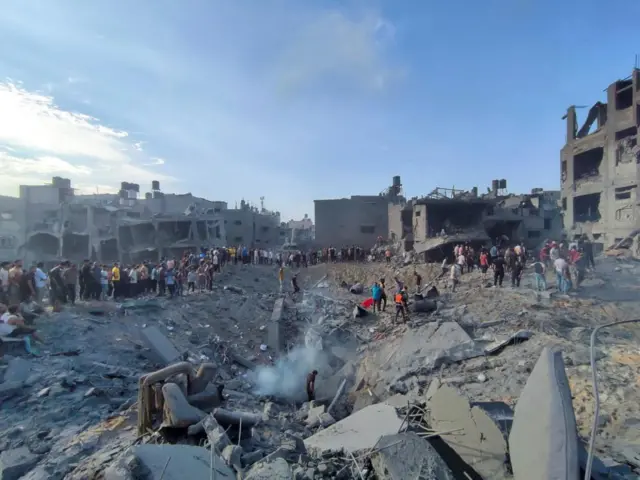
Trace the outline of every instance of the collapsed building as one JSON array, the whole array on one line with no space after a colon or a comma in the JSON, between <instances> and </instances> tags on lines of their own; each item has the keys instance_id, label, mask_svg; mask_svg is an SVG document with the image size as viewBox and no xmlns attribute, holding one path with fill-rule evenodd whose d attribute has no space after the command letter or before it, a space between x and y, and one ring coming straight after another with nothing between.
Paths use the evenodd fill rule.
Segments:
<instances>
[{"instance_id":1,"label":"collapsed building","mask_svg":"<svg viewBox=\"0 0 640 480\"><path fill-rule=\"evenodd\" d=\"M0 197L0 258L5 261L21 258L28 262L37 261L52 263L64 258L76 261L86 259L103 262L137 263L145 260L156 261L161 258L181 255L187 249L194 251L208 247L241 244L256 247L272 248L283 242L279 212L271 212L253 207L243 200L239 208L229 209L226 202L206 200L189 194L165 194L157 181L152 182L152 191L139 198L140 188L138 184L123 182L119 194L76 195L69 179L54 177L50 185L20 185L20 197Z\"/></svg>"},{"instance_id":2,"label":"collapsed building","mask_svg":"<svg viewBox=\"0 0 640 480\"><path fill-rule=\"evenodd\" d=\"M569 237L574 240L586 234L595 244L607 247L623 239L640 227L637 196L640 156L640 148L637 144L637 135L640 122L640 69L635 68L630 77L615 82L607 88L607 103L596 102L589 110L585 121L580 127L577 120L577 106L569 107L565 116L566 124L566 143L561 152L561 173L562 209L564 213L564 227Z\"/></svg>"},{"instance_id":3,"label":"collapsed building","mask_svg":"<svg viewBox=\"0 0 640 480\"><path fill-rule=\"evenodd\" d=\"M403 195L400 176L395 176L391 186L378 196L353 196L349 199L315 200L316 230L316 241L320 246L357 244L371 247L380 238L394 242L402 242L406 251L414 250L419 253L435 249L442 249L442 245L452 245L457 242L485 243L491 239L505 236L514 241L520 241L529 247L536 247L546 238L559 238L562 233L562 220L559 206L560 192L533 189L530 194L516 195L506 193L507 180L494 180L487 194L479 195L476 187L469 191L439 187L426 196L407 200Z\"/></svg>"}]
</instances>

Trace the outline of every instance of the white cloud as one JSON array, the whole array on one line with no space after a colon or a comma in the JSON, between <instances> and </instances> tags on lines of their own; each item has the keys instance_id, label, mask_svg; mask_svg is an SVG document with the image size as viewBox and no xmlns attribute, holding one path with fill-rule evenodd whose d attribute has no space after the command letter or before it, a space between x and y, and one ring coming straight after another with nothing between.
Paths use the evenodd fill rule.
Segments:
<instances>
[{"instance_id":1,"label":"white cloud","mask_svg":"<svg viewBox=\"0 0 640 480\"><path fill-rule=\"evenodd\" d=\"M67 78L67 82L71 84L85 83L87 81L85 78L74 76L70 76Z\"/></svg>"},{"instance_id":2,"label":"white cloud","mask_svg":"<svg viewBox=\"0 0 640 480\"><path fill-rule=\"evenodd\" d=\"M314 15L310 21L302 24L288 43L279 65L278 76L281 86L287 89L295 89L316 82L320 83L336 81L347 82L358 88L381 89L387 86L390 80L399 76L401 72L388 63L386 49L394 41L395 31L393 25L379 15L369 12L358 18L348 17L344 12L332 11Z\"/></svg>"},{"instance_id":3,"label":"white cloud","mask_svg":"<svg viewBox=\"0 0 640 480\"><path fill-rule=\"evenodd\" d=\"M172 183L172 177L144 168L146 164L161 165L156 157L150 158L142 152L142 142L133 143L129 141L127 132L102 125L97 119L87 115L63 110L56 105L52 97L28 91L15 82L0 82L0 173L0 191L4 194L17 194L18 184L37 184L50 181L52 176L62 176L71 178L73 187L94 193L98 183L100 191L115 190L121 181L137 182L144 185L156 180Z\"/></svg>"},{"instance_id":4,"label":"white cloud","mask_svg":"<svg viewBox=\"0 0 640 480\"><path fill-rule=\"evenodd\" d=\"M144 164L144 166L156 166L163 165L167 162L162 158L157 157L153 157L151 158L152 162Z\"/></svg>"}]
</instances>

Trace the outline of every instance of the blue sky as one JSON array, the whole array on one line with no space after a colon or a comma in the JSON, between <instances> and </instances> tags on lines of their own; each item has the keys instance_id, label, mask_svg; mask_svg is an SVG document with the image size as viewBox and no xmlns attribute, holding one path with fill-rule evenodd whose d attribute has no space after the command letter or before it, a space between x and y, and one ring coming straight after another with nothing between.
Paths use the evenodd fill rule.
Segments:
<instances>
[{"instance_id":1,"label":"blue sky","mask_svg":"<svg viewBox=\"0 0 640 480\"><path fill-rule=\"evenodd\" d=\"M437 186L485 189L493 178L507 178L510 192L524 192L534 187L559 188L559 153L566 129L561 118L569 104L589 105L606 97L602 90L615 79L629 76L640 48L640 3L636 0L503 0L440 2L428 1L176 0L13 0L3 2L0 32L0 194L16 194L18 183L38 183L56 175L69 176L81 192L112 191L123 181L139 182L145 192L153 179L159 179L165 191L187 192L233 204L243 198L257 204L264 195L266 207L283 212L284 219L313 215L313 199L379 193L390 183L392 175L401 175L407 196L423 195Z\"/></svg>"}]
</instances>

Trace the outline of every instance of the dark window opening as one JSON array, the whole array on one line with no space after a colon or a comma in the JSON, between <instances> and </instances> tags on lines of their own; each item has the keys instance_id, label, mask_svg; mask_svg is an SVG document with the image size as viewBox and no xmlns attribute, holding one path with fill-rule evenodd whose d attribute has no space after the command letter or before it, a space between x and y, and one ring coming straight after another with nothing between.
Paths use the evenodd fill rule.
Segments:
<instances>
[{"instance_id":1,"label":"dark window opening","mask_svg":"<svg viewBox=\"0 0 640 480\"><path fill-rule=\"evenodd\" d=\"M375 233L375 226L360 226L360 229L361 233L366 234L371 234Z\"/></svg>"},{"instance_id":2,"label":"dark window opening","mask_svg":"<svg viewBox=\"0 0 640 480\"><path fill-rule=\"evenodd\" d=\"M615 138L618 143L616 147L616 166L621 163L626 164L637 162L640 158L636 151L637 139L637 127L631 127L615 133Z\"/></svg>"},{"instance_id":3,"label":"dark window opening","mask_svg":"<svg viewBox=\"0 0 640 480\"><path fill-rule=\"evenodd\" d=\"M234 225L242 225L242 222L239 220L235 220L234 223Z\"/></svg>"},{"instance_id":4,"label":"dark window opening","mask_svg":"<svg viewBox=\"0 0 640 480\"><path fill-rule=\"evenodd\" d=\"M551 219L547 218L545 218L544 221L544 229L546 230L550 230L552 227L552 223Z\"/></svg>"},{"instance_id":5,"label":"dark window opening","mask_svg":"<svg viewBox=\"0 0 640 480\"><path fill-rule=\"evenodd\" d=\"M255 242L256 243L261 243L261 240L260 239L256 239Z\"/></svg>"},{"instance_id":6,"label":"dark window opening","mask_svg":"<svg viewBox=\"0 0 640 480\"><path fill-rule=\"evenodd\" d=\"M126 212L126 217L131 218L141 218L141 213L139 212L135 212L129 211L131 212Z\"/></svg>"},{"instance_id":7,"label":"dark window opening","mask_svg":"<svg viewBox=\"0 0 640 480\"><path fill-rule=\"evenodd\" d=\"M416 217L422 216L421 215L422 212L420 211L416 211L415 214Z\"/></svg>"},{"instance_id":8,"label":"dark window opening","mask_svg":"<svg viewBox=\"0 0 640 480\"><path fill-rule=\"evenodd\" d=\"M241 236L236 236L238 237L234 237L234 242L238 243L239 244L243 242L243 237Z\"/></svg>"},{"instance_id":9,"label":"dark window opening","mask_svg":"<svg viewBox=\"0 0 640 480\"><path fill-rule=\"evenodd\" d=\"M270 228L268 227L270 226L262 226L261 229L261 231L266 233L267 232L268 232Z\"/></svg>"},{"instance_id":10,"label":"dark window opening","mask_svg":"<svg viewBox=\"0 0 640 480\"><path fill-rule=\"evenodd\" d=\"M600 238L601 236L601 234L599 233L594 233L593 235L593 239L596 240Z\"/></svg>"},{"instance_id":11,"label":"dark window opening","mask_svg":"<svg viewBox=\"0 0 640 480\"><path fill-rule=\"evenodd\" d=\"M632 80L625 80L616 82L616 93L615 100L616 110L623 110L632 106L633 100Z\"/></svg>"},{"instance_id":12,"label":"dark window opening","mask_svg":"<svg viewBox=\"0 0 640 480\"><path fill-rule=\"evenodd\" d=\"M565 211L567 210L567 198L565 197L566 198L562 198L562 210Z\"/></svg>"},{"instance_id":13,"label":"dark window opening","mask_svg":"<svg viewBox=\"0 0 640 480\"><path fill-rule=\"evenodd\" d=\"M578 196L573 199L574 217L574 222L595 222L599 221L601 217L599 209L601 193L595 193L593 194Z\"/></svg>"},{"instance_id":14,"label":"dark window opening","mask_svg":"<svg viewBox=\"0 0 640 480\"><path fill-rule=\"evenodd\" d=\"M269 240L265 240L265 242L263 243L269 244Z\"/></svg>"},{"instance_id":15,"label":"dark window opening","mask_svg":"<svg viewBox=\"0 0 640 480\"><path fill-rule=\"evenodd\" d=\"M565 160L564 159L561 163L561 180L563 184L566 181L567 177L567 161Z\"/></svg>"},{"instance_id":16,"label":"dark window opening","mask_svg":"<svg viewBox=\"0 0 640 480\"><path fill-rule=\"evenodd\" d=\"M214 214L220 213L221 211L221 209L219 208L214 208L213 210Z\"/></svg>"},{"instance_id":17,"label":"dark window opening","mask_svg":"<svg viewBox=\"0 0 640 480\"><path fill-rule=\"evenodd\" d=\"M615 141L619 141L625 138L636 135L637 133L637 128L635 127L632 127L619 131L615 133Z\"/></svg>"},{"instance_id":18,"label":"dark window opening","mask_svg":"<svg viewBox=\"0 0 640 480\"><path fill-rule=\"evenodd\" d=\"M637 187L634 185L635 186L615 188L615 200L627 200L631 198L632 191Z\"/></svg>"},{"instance_id":19,"label":"dark window opening","mask_svg":"<svg viewBox=\"0 0 640 480\"><path fill-rule=\"evenodd\" d=\"M597 147L574 156L574 182L587 179L592 179L601 175L599 170L604 156L604 147Z\"/></svg>"},{"instance_id":20,"label":"dark window opening","mask_svg":"<svg viewBox=\"0 0 640 480\"><path fill-rule=\"evenodd\" d=\"M529 230L527 233L527 237L531 239L532 238L540 238L541 236L541 232L537 230Z\"/></svg>"}]
</instances>

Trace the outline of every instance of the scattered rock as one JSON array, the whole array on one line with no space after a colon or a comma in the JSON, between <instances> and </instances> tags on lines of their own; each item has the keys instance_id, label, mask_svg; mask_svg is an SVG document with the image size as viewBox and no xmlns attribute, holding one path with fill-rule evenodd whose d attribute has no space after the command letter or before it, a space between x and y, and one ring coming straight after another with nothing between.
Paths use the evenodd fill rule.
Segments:
<instances>
[{"instance_id":1,"label":"scattered rock","mask_svg":"<svg viewBox=\"0 0 640 480\"><path fill-rule=\"evenodd\" d=\"M5 480L18 480L30 471L40 460L40 455L33 454L27 447L20 447L15 449L3 451L0 455L0 479Z\"/></svg>"}]
</instances>

